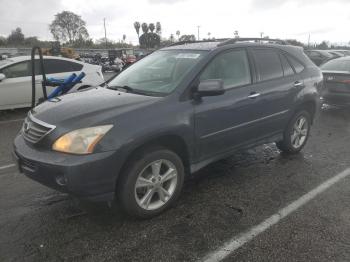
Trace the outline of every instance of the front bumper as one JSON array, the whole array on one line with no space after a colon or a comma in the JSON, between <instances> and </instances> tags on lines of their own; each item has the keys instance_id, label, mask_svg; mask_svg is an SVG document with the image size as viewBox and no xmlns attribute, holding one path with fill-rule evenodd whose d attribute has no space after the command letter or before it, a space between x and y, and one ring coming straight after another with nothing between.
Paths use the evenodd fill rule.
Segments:
<instances>
[{"instance_id":1,"label":"front bumper","mask_svg":"<svg viewBox=\"0 0 350 262\"><path fill-rule=\"evenodd\" d=\"M28 144L20 134L15 138L14 145L14 156L18 165L20 172L25 174L28 177L42 184L59 191L68 193L80 198L92 201L108 201L113 200L115 193L115 187L118 174L122 164L118 157L117 151L111 151L86 155L74 155L57 152L38 149Z\"/></svg>"}]
</instances>

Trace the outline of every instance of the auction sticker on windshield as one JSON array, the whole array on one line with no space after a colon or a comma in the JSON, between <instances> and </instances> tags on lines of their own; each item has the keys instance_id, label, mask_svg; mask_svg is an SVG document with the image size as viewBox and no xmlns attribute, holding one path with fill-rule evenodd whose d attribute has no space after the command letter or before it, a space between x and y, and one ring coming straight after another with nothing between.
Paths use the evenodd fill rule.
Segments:
<instances>
[{"instance_id":1,"label":"auction sticker on windshield","mask_svg":"<svg viewBox=\"0 0 350 262\"><path fill-rule=\"evenodd\" d=\"M196 59L201 55L197 53L178 53L180 54L176 55L177 60L178 58L187 59Z\"/></svg>"}]
</instances>

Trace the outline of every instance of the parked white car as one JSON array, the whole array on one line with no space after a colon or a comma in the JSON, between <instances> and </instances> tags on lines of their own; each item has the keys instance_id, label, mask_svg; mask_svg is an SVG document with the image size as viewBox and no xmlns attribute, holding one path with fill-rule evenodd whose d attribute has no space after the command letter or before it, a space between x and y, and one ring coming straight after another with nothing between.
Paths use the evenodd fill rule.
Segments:
<instances>
[{"instance_id":1,"label":"parked white car","mask_svg":"<svg viewBox=\"0 0 350 262\"><path fill-rule=\"evenodd\" d=\"M0 110L19 108L31 106L32 89L31 84L31 60L30 56L19 56L0 61ZM75 72L78 76L83 71L86 75L82 80L82 82L73 87L69 92L74 92L86 88L99 85L104 82L101 66L88 64L75 60L60 57L48 56L44 56L44 64L46 76L48 78L52 77L62 79L66 78ZM41 83L42 79L41 70L39 64L39 59L35 59L36 79L36 98L38 99L43 96ZM47 93L50 94L56 87L47 87Z\"/></svg>"}]
</instances>

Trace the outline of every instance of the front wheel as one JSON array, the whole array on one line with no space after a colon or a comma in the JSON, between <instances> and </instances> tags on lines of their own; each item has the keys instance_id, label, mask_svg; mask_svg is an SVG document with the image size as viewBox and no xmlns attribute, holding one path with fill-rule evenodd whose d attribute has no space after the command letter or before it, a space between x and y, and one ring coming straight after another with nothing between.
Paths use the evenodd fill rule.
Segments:
<instances>
[{"instance_id":1,"label":"front wheel","mask_svg":"<svg viewBox=\"0 0 350 262\"><path fill-rule=\"evenodd\" d=\"M184 179L184 168L181 159L173 152L166 149L156 149L154 150L145 150L129 161L125 171L122 175L117 187L117 194L123 209L129 214L135 217L142 218L149 218L159 214L171 206L175 202L181 191Z\"/></svg>"},{"instance_id":2,"label":"front wheel","mask_svg":"<svg viewBox=\"0 0 350 262\"><path fill-rule=\"evenodd\" d=\"M308 112L303 110L295 114L289 123L285 131L284 130L283 140L276 143L277 147L282 151L286 153L293 154L300 152L305 145L308 139L311 125L311 117Z\"/></svg>"}]
</instances>

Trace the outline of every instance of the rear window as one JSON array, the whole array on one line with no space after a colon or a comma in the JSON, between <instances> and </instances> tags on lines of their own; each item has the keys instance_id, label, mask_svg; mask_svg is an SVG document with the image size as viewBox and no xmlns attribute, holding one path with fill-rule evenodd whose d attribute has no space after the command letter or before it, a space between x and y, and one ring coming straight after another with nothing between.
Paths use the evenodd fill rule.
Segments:
<instances>
[{"instance_id":1,"label":"rear window","mask_svg":"<svg viewBox=\"0 0 350 262\"><path fill-rule=\"evenodd\" d=\"M350 72L350 60L332 60L324 64L320 67L322 70L337 71L343 71Z\"/></svg>"},{"instance_id":2,"label":"rear window","mask_svg":"<svg viewBox=\"0 0 350 262\"><path fill-rule=\"evenodd\" d=\"M297 74L298 73L299 73L303 71L304 70L304 66L301 63L291 56L287 55L287 57L291 64L294 68Z\"/></svg>"},{"instance_id":3,"label":"rear window","mask_svg":"<svg viewBox=\"0 0 350 262\"><path fill-rule=\"evenodd\" d=\"M83 67L84 66L78 63L63 60L55 59L46 59L44 60L45 72L47 74L61 73L68 72L81 71Z\"/></svg>"},{"instance_id":4,"label":"rear window","mask_svg":"<svg viewBox=\"0 0 350 262\"><path fill-rule=\"evenodd\" d=\"M289 76L294 74L294 71L290 64L284 55L280 55L282 65L284 74L284 76Z\"/></svg>"},{"instance_id":5,"label":"rear window","mask_svg":"<svg viewBox=\"0 0 350 262\"><path fill-rule=\"evenodd\" d=\"M283 77L283 71L279 55L277 52L271 49L254 49L253 52L258 72L260 77L260 81L264 81L278 78Z\"/></svg>"}]
</instances>

